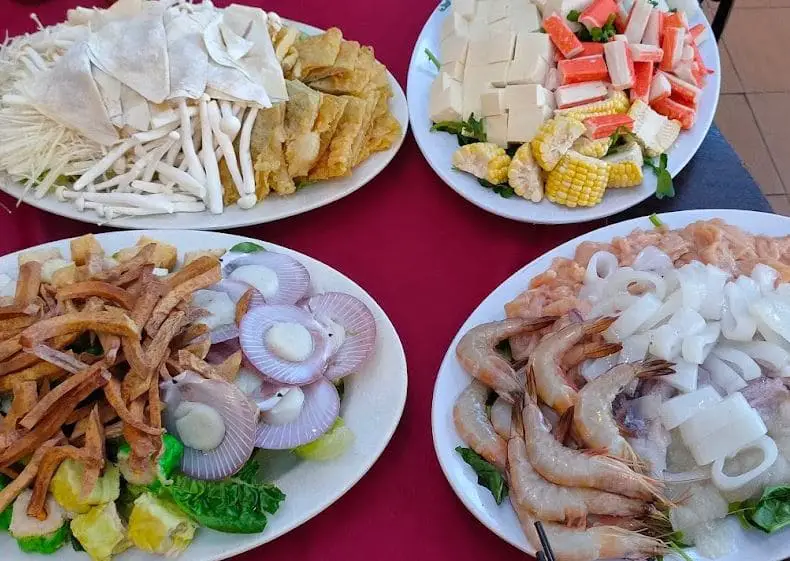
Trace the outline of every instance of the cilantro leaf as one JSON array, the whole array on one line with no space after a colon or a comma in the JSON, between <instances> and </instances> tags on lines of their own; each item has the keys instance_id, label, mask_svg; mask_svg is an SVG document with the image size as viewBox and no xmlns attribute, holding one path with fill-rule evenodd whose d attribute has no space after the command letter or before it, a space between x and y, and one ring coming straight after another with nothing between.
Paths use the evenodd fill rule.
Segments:
<instances>
[{"instance_id":1,"label":"cilantro leaf","mask_svg":"<svg viewBox=\"0 0 790 561\"><path fill-rule=\"evenodd\" d=\"M431 50L425 47L424 51L429 60L434 64L437 70L440 70L441 67L441 63Z\"/></svg>"},{"instance_id":2,"label":"cilantro leaf","mask_svg":"<svg viewBox=\"0 0 790 561\"><path fill-rule=\"evenodd\" d=\"M655 165L653 161L648 158L644 158L644 164L653 171L657 178L656 198L663 199L664 197L671 198L675 196L675 192L671 175L670 174L667 169L668 158L666 154L661 154L659 158L659 164Z\"/></svg>"},{"instance_id":3,"label":"cilantro leaf","mask_svg":"<svg viewBox=\"0 0 790 561\"><path fill-rule=\"evenodd\" d=\"M431 132L446 132L457 136L458 144L461 146L472 143L486 141L486 136L482 120L475 119L472 113L467 121L441 121L434 124L431 128Z\"/></svg>"},{"instance_id":4,"label":"cilantro leaf","mask_svg":"<svg viewBox=\"0 0 790 561\"><path fill-rule=\"evenodd\" d=\"M484 179L478 178L477 180L479 184L486 188L491 189L495 193L499 195L504 198L510 198L514 196L515 192L512 187L505 183L501 184L494 184Z\"/></svg>"},{"instance_id":5,"label":"cilantro leaf","mask_svg":"<svg viewBox=\"0 0 790 561\"><path fill-rule=\"evenodd\" d=\"M257 244L250 242L242 242L232 246L229 250L229 252L248 253L254 253L262 251L265 251L265 248Z\"/></svg>"},{"instance_id":6,"label":"cilantro leaf","mask_svg":"<svg viewBox=\"0 0 790 561\"><path fill-rule=\"evenodd\" d=\"M581 14L580 11L576 10L570 10L565 18L569 21L574 22L578 22L579 18Z\"/></svg>"},{"instance_id":7,"label":"cilantro leaf","mask_svg":"<svg viewBox=\"0 0 790 561\"><path fill-rule=\"evenodd\" d=\"M478 484L488 489L492 494L497 504L501 504L507 496L508 488L503 476L496 468L471 449L458 446L455 450L467 464L469 464L478 476Z\"/></svg>"}]
</instances>

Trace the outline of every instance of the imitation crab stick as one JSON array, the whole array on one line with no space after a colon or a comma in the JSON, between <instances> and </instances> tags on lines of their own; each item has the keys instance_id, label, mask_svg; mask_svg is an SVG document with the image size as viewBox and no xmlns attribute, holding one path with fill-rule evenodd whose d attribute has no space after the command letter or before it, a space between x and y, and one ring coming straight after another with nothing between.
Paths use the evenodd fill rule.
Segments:
<instances>
[{"instance_id":1,"label":"imitation crab stick","mask_svg":"<svg viewBox=\"0 0 790 561\"><path fill-rule=\"evenodd\" d=\"M653 7L647 0L635 0L631 9L625 31L625 35L630 43L641 43L647 24L652 11Z\"/></svg>"},{"instance_id":2,"label":"imitation crab stick","mask_svg":"<svg viewBox=\"0 0 790 561\"><path fill-rule=\"evenodd\" d=\"M615 89L622 90L632 87L634 82L634 78L629 56L628 43L621 41L610 41L604 45L605 57L612 85Z\"/></svg>"},{"instance_id":3,"label":"imitation crab stick","mask_svg":"<svg viewBox=\"0 0 790 561\"><path fill-rule=\"evenodd\" d=\"M664 20L664 29L665 31L670 28L674 28L679 27L684 29L684 31L688 31L689 29L688 21L685 13L681 11L677 11L666 14Z\"/></svg>"},{"instance_id":4,"label":"imitation crab stick","mask_svg":"<svg viewBox=\"0 0 790 561\"><path fill-rule=\"evenodd\" d=\"M562 85L594 81L602 81L608 79L608 70L603 55L590 55L592 56L579 57L559 61L558 68Z\"/></svg>"},{"instance_id":5,"label":"imitation crab stick","mask_svg":"<svg viewBox=\"0 0 790 561\"><path fill-rule=\"evenodd\" d=\"M690 107L697 107L701 93L701 89L694 85L677 77L670 74L665 74L671 86L671 98Z\"/></svg>"},{"instance_id":6,"label":"imitation crab stick","mask_svg":"<svg viewBox=\"0 0 790 561\"><path fill-rule=\"evenodd\" d=\"M663 58L660 64L660 70L672 71L681 59L684 45L685 29L681 27L670 27L664 29L664 35L662 43L663 54Z\"/></svg>"},{"instance_id":7,"label":"imitation crab stick","mask_svg":"<svg viewBox=\"0 0 790 561\"><path fill-rule=\"evenodd\" d=\"M708 34L705 32L705 28L704 24L700 23L690 28L689 32L695 43L698 46L704 42L708 38Z\"/></svg>"},{"instance_id":8,"label":"imitation crab stick","mask_svg":"<svg viewBox=\"0 0 790 561\"><path fill-rule=\"evenodd\" d=\"M642 39L642 43L648 45L660 46L661 42L664 12L654 7L651 11Z\"/></svg>"},{"instance_id":9,"label":"imitation crab stick","mask_svg":"<svg viewBox=\"0 0 790 561\"><path fill-rule=\"evenodd\" d=\"M626 28L629 15L622 3L623 2L617 1L617 10L614 23L616 31L623 34Z\"/></svg>"},{"instance_id":10,"label":"imitation crab stick","mask_svg":"<svg viewBox=\"0 0 790 561\"><path fill-rule=\"evenodd\" d=\"M661 99L668 98L671 94L671 85L665 74L662 72L658 72L654 77L651 84L649 95L649 100L651 103Z\"/></svg>"},{"instance_id":11,"label":"imitation crab stick","mask_svg":"<svg viewBox=\"0 0 790 561\"><path fill-rule=\"evenodd\" d=\"M663 57L663 51L659 46L644 44L629 44L629 49L631 57L634 62L647 62L660 63Z\"/></svg>"},{"instance_id":12,"label":"imitation crab stick","mask_svg":"<svg viewBox=\"0 0 790 561\"><path fill-rule=\"evenodd\" d=\"M654 62L638 62L634 61L634 84L630 91L630 96L631 102L639 98L646 103L649 101L650 90L653 78L653 74Z\"/></svg>"},{"instance_id":13,"label":"imitation crab stick","mask_svg":"<svg viewBox=\"0 0 790 561\"><path fill-rule=\"evenodd\" d=\"M665 98L651 103L651 107L658 113L671 119L679 121L683 129L690 129L694 124L696 116L696 112L693 108L689 107L670 98Z\"/></svg>"},{"instance_id":14,"label":"imitation crab stick","mask_svg":"<svg viewBox=\"0 0 790 561\"><path fill-rule=\"evenodd\" d=\"M555 97L558 109L563 109L598 101L606 98L608 91L606 83L602 81L596 82L587 82L560 86L555 92Z\"/></svg>"},{"instance_id":15,"label":"imitation crab stick","mask_svg":"<svg viewBox=\"0 0 790 561\"><path fill-rule=\"evenodd\" d=\"M606 115L590 117L586 118L583 122L586 128L585 137L595 140L609 137L616 133L619 129L624 129L630 132L633 128L633 118L625 114L616 114L612 115Z\"/></svg>"},{"instance_id":16,"label":"imitation crab stick","mask_svg":"<svg viewBox=\"0 0 790 561\"><path fill-rule=\"evenodd\" d=\"M565 58L572 58L580 54L583 49L581 42L559 14L555 13L543 20L543 27L553 43Z\"/></svg>"},{"instance_id":17,"label":"imitation crab stick","mask_svg":"<svg viewBox=\"0 0 790 561\"><path fill-rule=\"evenodd\" d=\"M595 27L603 28L611 14L618 14L618 6L615 0L594 0L581 14L578 19L579 23L583 24L587 29L591 29Z\"/></svg>"}]
</instances>

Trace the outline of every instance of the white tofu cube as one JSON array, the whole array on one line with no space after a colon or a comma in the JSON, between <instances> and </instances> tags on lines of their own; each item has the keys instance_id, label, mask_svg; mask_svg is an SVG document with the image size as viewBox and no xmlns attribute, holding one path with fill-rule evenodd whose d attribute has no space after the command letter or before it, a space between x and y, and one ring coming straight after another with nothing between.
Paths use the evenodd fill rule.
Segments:
<instances>
[{"instance_id":1,"label":"white tofu cube","mask_svg":"<svg viewBox=\"0 0 790 561\"><path fill-rule=\"evenodd\" d=\"M511 20L509 18L505 18L488 24L488 29L490 34L496 33L513 31L517 31L514 27Z\"/></svg>"},{"instance_id":2,"label":"white tofu cube","mask_svg":"<svg viewBox=\"0 0 790 561\"><path fill-rule=\"evenodd\" d=\"M441 72L446 73L454 79L458 81L462 81L464 76L465 65L463 63L455 61L441 66Z\"/></svg>"},{"instance_id":3,"label":"white tofu cube","mask_svg":"<svg viewBox=\"0 0 790 561\"><path fill-rule=\"evenodd\" d=\"M546 62L553 62L554 56L554 48L548 34L537 32L518 32L516 40L515 53L514 58L516 61L524 59L532 59L538 56L542 57Z\"/></svg>"},{"instance_id":4,"label":"white tofu cube","mask_svg":"<svg viewBox=\"0 0 790 561\"><path fill-rule=\"evenodd\" d=\"M468 20L472 19L476 11L477 0L454 0L453 5L453 11L457 13L463 17Z\"/></svg>"},{"instance_id":5,"label":"white tofu cube","mask_svg":"<svg viewBox=\"0 0 790 561\"><path fill-rule=\"evenodd\" d=\"M513 60L516 37L516 34L511 31L490 34L487 54L489 63L493 63Z\"/></svg>"},{"instance_id":6,"label":"white tofu cube","mask_svg":"<svg viewBox=\"0 0 790 561\"><path fill-rule=\"evenodd\" d=\"M494 143L504 148L507 148L508 140L508 128L509 116L506 114L495 115L484 118L484 126L486 133L487 141Z\"/></svg>"},{"instance_id":7,"label":"white tofu cube","mask_svg":"<svg viewBox=\"0 0 790 561\"><path fill-rule=\"evenodd\" d=\"M463 37L453 35L448 37L441 42L440 57L439 56L440 62L443 65L453 62L458 62L465 64L466 62L469 40Z\"/></svg>"},{"instance_id":8,"label":"white tofu cube","mask_svg":"<svg viewBox=\"0 0 790 561\"><path fill-rule=\"evenodd\" d=\"M488 19L490 10L491 2L487 0L478 0L476 4L475 11L472 21L481 21L486 24L488 23Z\"/></svg>"},{"instance_id":9,"label":"white tofu cube","mask_svg":"<svg viewBox=\"0 0 790 561\"><path fill-rule=\"evenodd\" d=\"M460 120L463 108L462 99L462 87L460 83L451 79L448 83L448 87L441 89L432 87L430 96L429 109L430 117L433 122L444 121L455 121ZM433 85L439 80L438 76Z\"/></svg>"},{"instance_id":10,"label":"white tofu cube","mask_svg":"<svg viewBox=\"0 0 790 561\"><path fill-rule=\"evenodd\" d=\"M469 33L469 22L456 12L451 10L446 16L442 24L441 37L441 41L452 35L462 37L468 37Z\"/></svg>"},{"instance_id":11,"label":"white tofu cube","mask_svg":"<svg viewBox=\"0 0 790 561\"><path fill-rule=\"evenodd\" d=\"M572 9L581 12L592 3L592 0L547 0L541 12L547 17L553 13L559 13L564 20ZM569 26L573 22L568 22Z\"/></svg>"},{"instance_id":12,"label":"white tofu cube","mask_svg":"<svg viewBox=\"0 0 790 561\"><path fill-rule=\"evenodd\" d=\"M469 36L470 40L476 40L483 41L488 39L490 30L488 22L484 19L480 19L474 18L469 25Z\"/></svg>"},{"instance_id":13,"label":"white tofu cube","mask_svg":"<svg viewBox=\"0 0 790 561\"><path fill-rule=\"evenodd\" d=\"M487 82L494 86L503 88L507 85L507 81L509 76L510 66L512 62L505 61L496 63L487 65Z\"/></svg>"},{"instance_id":14,"label":"white tofu cube","mask_svg":"<svg viewBox=\"0 0 790 561\"><path fill-rule=\"evenodd\" d=\"M507 141L514 142L522 143L531 141L545 120L544 115L540 107L535 106L533 107L521 108L514 111L510 111L508 115L508 124Z\"/></svg>"},{"instance_id":15,"label":"white tofu cube","mask_svg":"<svg viewBox=\"0 0 790 561\"><path fill-rule=\"evenodd\" d=\"M510 4L509 0L491 0L489 4L488 15L487 20L489 24L508 18L510 9Z\"/></svg>"},{"instance_id":16,"label":"white tofu cube","mask_svg":"<svg viewBox=\"0 0 790 561\"><path fill-rule=\"evenodd\" d=\"M472 40L469 42L468 53L466 61L466 66L483 66L488 64L488 59L489 41L486 39L480 39L478 40Z\"/></svg>"},{"instance_id":17,"label":"white tofu cube","mask_svg":"<svg viewBox=\"0 0 790 561\"><path fill-rule=\"evenodd\" d=\"M536 56L530 59L523 58L517 59L510 64L507 80L507 84L543 84L549 67L545 59L540 56Z\"/></svg>"},{"instance_id":18,"label":"white tofu cube","mask_svg":"<svg viewBox=\"0 0 790 561\"><path fill-rule=\"evenodd\" d=\"M486 117L489 117L502 114L506 112L505 97L505 88L496 88L496 89L486 92L481 95L481 114Z\"/></svg>"},{"instance_id":19,"label":"white tofu cube","mask_svg":"<svg viewBox=\"0 0 790 561\"><path fill-rule=\"evenodd\" d=\"M508 85L505 89L504 98L505 106L508 110L512 110L537 106L553 106L553 95L541 85L537 84L525 84L521 85Z\"/></svg>"},{"instance_id":20,"label":"white tofu cube","mask_svg":"<svg viewBox=\"0 0 790 561\"><path fill-rule=\"evenodd\" d=\"M467 65L466 68L462 87L463 97L463 120L468 119L470 114L474 113L477 116L481 115L482 110L481 103L481 94L491 89L489 78L489 72L487 66L471 66Z\"/></svg>"},{"instance_id":21,"label":"white tofu cube","mask_svg":"<svg viewBox=\"0 0 790 561\"><path fill-rule=\"evenodd\" d=\"M454 78L447 73L442 71L436 77L432 83L430 92L432 96L434 93L438 93L450 88L453 83L460 85L460 81L455 80Z\"/></svg>"},{"instance_id":22,"label":"white tofu cube","mask_svg":"<svg viewBox=\"0 0 790 561\"><path fill-rule=\"evenodd\" d=\"M519 31L530 32L536 32L541 26L541 19L537 7L533 4L522 0L518 0L511 5L509 17L514 28Z\"/></svg>"}]
</instances>

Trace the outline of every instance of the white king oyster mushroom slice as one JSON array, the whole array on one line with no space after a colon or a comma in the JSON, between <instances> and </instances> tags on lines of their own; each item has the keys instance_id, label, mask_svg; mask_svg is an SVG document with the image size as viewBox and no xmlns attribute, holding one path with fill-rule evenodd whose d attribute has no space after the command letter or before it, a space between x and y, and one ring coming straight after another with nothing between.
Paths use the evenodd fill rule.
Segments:
<instances>
[{"instance_id":1,"label":"white king oyster mushroom slice","mask_svg":"<svg viewBox=\"0 0 790 561\"><path fill-rule=\"evenodd\" d=\"M157 3L147 3L142 12L131 18L109 22L90 37L89 44L93 62L102 69L150 101L160 103L166 99L170 92L169 65L166 36L163 19L164 5Z\"/></svg>"},{"instance_id":2,"label":"white king oyster mushroom slice","mask_svg":"<svg viewBox=\"0 0 790 561\"><path fill-rule=\"evenodd\" d=\"M120 128L123 124L123 112L121 96L121 89L122 84L116 79L103 71L94 65L92 65L92 73L106 110L108 116L112 124Z\"/></svg>"},{"instance_id":3,"label":"white king oyster mushroom slice","mask_svg":"<svg viewBox=\"0 0 790 561\"><path fill-rule=\"evenodd\" d=\"M205 92L208 66L208 55L204 47L202 36L202 29L199 23L188 14L182 13L169 19L166 24L166 33L170 72L170 91L168 99L183 97L194 99L198 98Z\"/></svg>"},{"instance_id":4,"label":"white king oyster mushroom slice","mask_svg":"<svg viewBox=\"0 0 790 561\"><path fill-rule=\"evenodd\" d=\"M22 92L29 98L36 109L53 120L76 130L87 138L100 144L111 145L119 140L118 133L110 121L100 94L92 75L88 48L86 43L77 43L70 48L55 64L51 69L38 73L30 80L21 85Z\"/></svg>"}]
</instances>

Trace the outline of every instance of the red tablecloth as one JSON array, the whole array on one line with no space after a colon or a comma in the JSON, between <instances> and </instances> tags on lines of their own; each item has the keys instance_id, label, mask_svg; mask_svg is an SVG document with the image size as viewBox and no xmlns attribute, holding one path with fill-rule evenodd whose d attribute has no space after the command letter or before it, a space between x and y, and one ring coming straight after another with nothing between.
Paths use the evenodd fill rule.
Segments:
<instances>
[{"instance_id":1,"label":"red tablecloth","mask_svg":"<svg viewBox=\"0 0 790 561\"><path fill-rule=\"evenodd\" d=\"M237 230L233 232L281 244L312 256L340 270L365 288L385 309L399 333L405 347L409 372L409 393L405 413L392 442L374 467L350 492L316 518L266 546L241 557L250 560L261 558L309 561L436 559L462 561L523 559L525 555L500 540L467 512L444 478L433 450L430 421L431 398L436 373L449 343L464 319L492 289L527 262L557 245L598 225L593 224L558 227L525 225L491 215L460 198L435 175L424 160L410 134L396 158L372 183L345 199L307 214L270 224ZM323 28L339 26L347 37L375 46L376 56L386 65L405 89L407 70L413 45L426 19L437 3L431 0L393 2L310 0L272 0L265 3L251 0L263 8ZM12 211L10 215L0 206L0 255L33 245L102 229L51 215L24 205L17 208L12 198L0 193L0 203ZM77 0L53 0L39 5L0 0L0 34L5 26L12 35L35 29L28 13L35 11L46 25L62 20L67 8L77 5Z\"/></svg>"}]
</instances>

